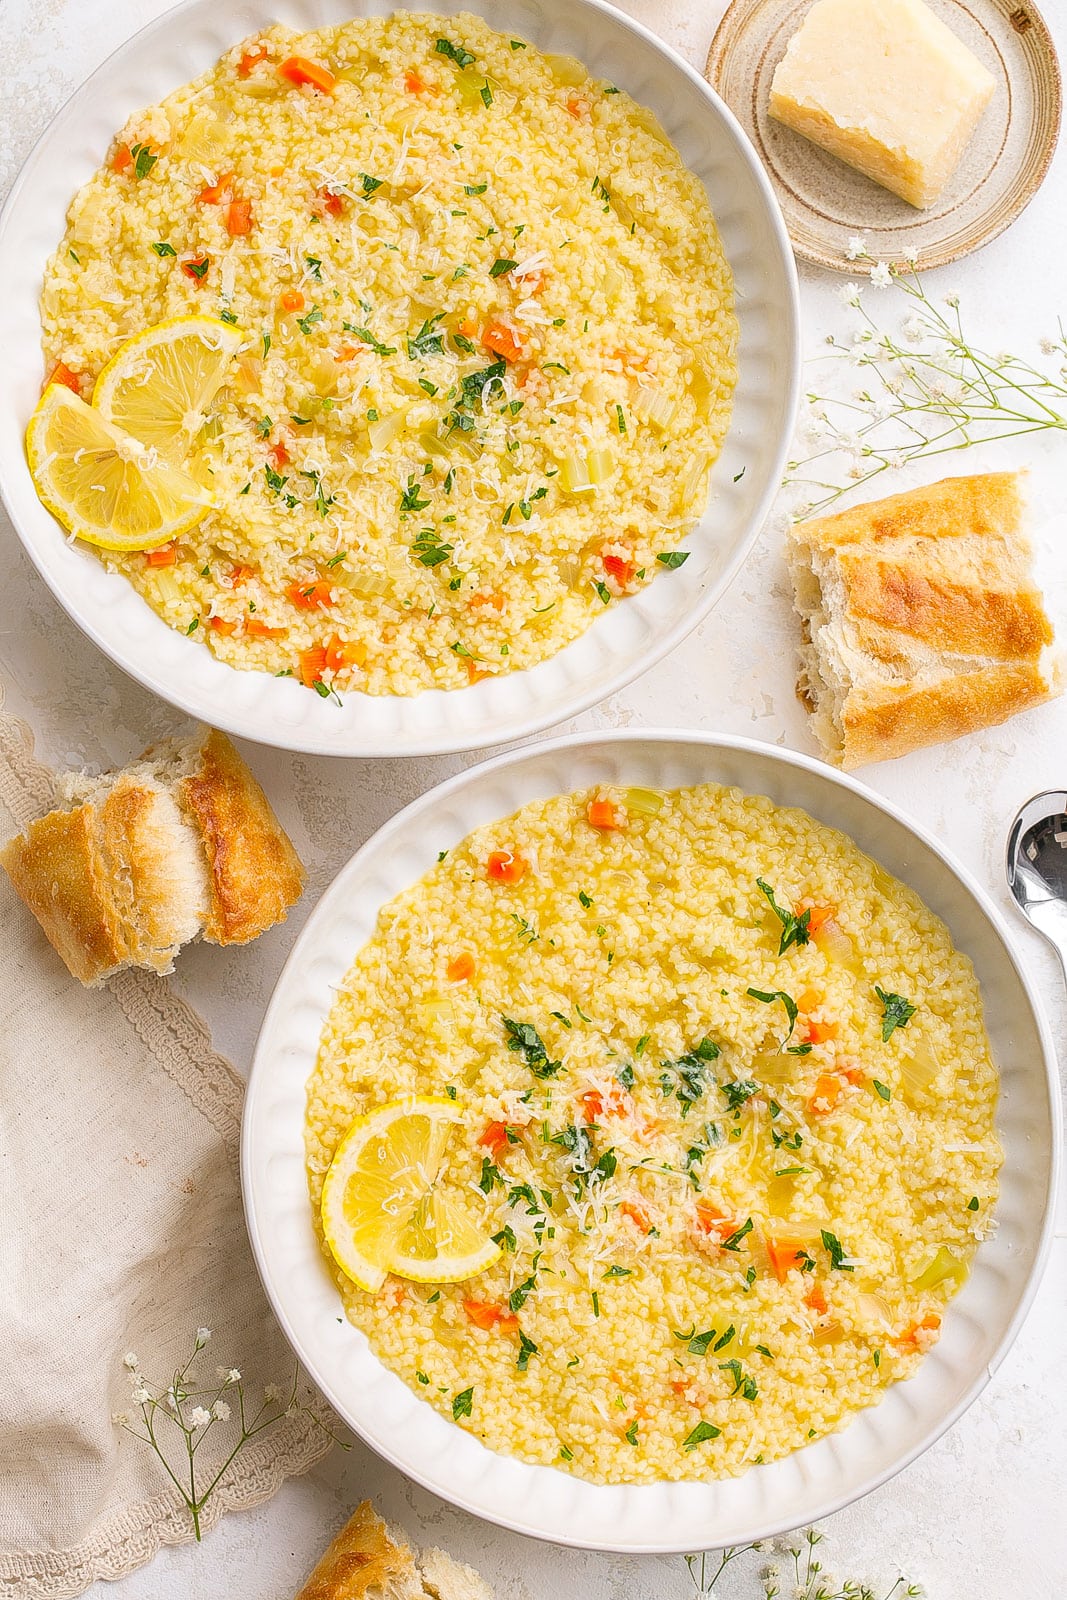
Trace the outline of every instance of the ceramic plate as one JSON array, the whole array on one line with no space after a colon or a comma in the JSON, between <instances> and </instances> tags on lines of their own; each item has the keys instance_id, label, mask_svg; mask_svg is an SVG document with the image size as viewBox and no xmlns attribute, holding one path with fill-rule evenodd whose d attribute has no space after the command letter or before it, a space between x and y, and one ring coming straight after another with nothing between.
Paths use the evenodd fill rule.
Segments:
<instances>
[{"instance_id":1,"label":"ceramic plate","mask_svg":"<svg viewBox=\"0 0 1067 1600\"><path fill-rule=\"evenodd\" d=\"M63 108L25 165L0 218L0 348L4 353L4 383L0 389L0 486L9 514L38 570L71 617L116 663L167 701L231 733L283 748L335 755L410 755L462 750L512 740L575 714L615 691L677 644L706 614L735 576L759 531L781 479L795 412L799 380L796 278L789 243L769 181L732 115L696 72L640 25L598 0L436 0L440 14L469 9L550 51L569 53L652 108L709 193L736 281L741 338L732 425L712 478L710 506L690 541L687 564L599 617L582 637L539 666L452 692L428 691L413 697L347 694L342 705L312 694L293 680L234 670L163 623L122 577L108 574L92 554L69 544L34 492L22 449L25 426L39 396L42 374L38 301L44 263L62 235L69 199L103 161L115 131L135 109L151 104L213 64L235 42L273 21L304 30L366 14L427 8L426 0L194 0L167 13L117 51Z\"/></svg>"},{"instance_id":2,"label":"ceramic plate","mask_svg":"<svg viewBox=\"0 0 1067 1600\"><path fill-rule=\"evenodd\" d=\"M970 877L888 803L813 760L743 740L693 733L577 735L521 750L476 767L434 789L387 823L346 866L315 909L282 974L263 1025L247 1093L242 1138L242 1177L249 1232L266 1291L296 1353L336 1410L380 1454L446 1500L523 1533L577 1546L633 1552L673 1552L733 1545L812 1522L876 1487L929 1446L976 1397L1007 1352L1031 1300L1050 1237L1059 1140L1058 1093L1050 1035L998 912ZM1002 1081L997 1123L1005 1154L996 1233L979 1248L970 1278L945 1315L943 1335L914 1377L890 1388L880 1404L858 1414L847 1428L775 1462L723 1481L605 1487L496 1454L422 1401L371 1353L364 1335L348 1322L314 1233L304 1166L305 1083L314 1067L322 1023L357 950L373 932L378 910L476 827L511 813L526 802L578 787L608 785L683 786L711 780L767 795L841 829L920 894L974 963L984 996L987 1025Z\"/></svg>"},{"instance_id":3,"label":"ceramic plate","mask_svg":"<svg viewBox=\"0 0 1067 1600\"><path fill-rule=\"evenodd\" d=\"M951 262L989 242L1013 222L1040 187L1056 145L1061 117L1062 90L1058 59L1048 28L1031 0L928 0L929 5L995 75L996 90L958 170L936 204L921 212L774 120L767 113L772 75L811 0L732 0L714 38L705 72L753 141L774 185L798 257L855 276L872 265L846 259L849 238L864 236L872 260L901 262L908 250L918 251L920 267L931 268Z\"/></svg>"}]
</instances>

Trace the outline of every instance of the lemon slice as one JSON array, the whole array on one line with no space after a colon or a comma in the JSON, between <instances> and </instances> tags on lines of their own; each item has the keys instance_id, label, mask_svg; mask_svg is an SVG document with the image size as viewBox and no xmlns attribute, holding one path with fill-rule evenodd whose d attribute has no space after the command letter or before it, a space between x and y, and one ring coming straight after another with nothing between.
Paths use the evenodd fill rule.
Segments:
<instances>
[{"instance_id":1,"label":"lemon slice","mask_svg":"<svg viewBox=\"0 0 1067 1600\"><path fill-rule=\"evenodd\" d=\"M93 405L115 426L157 451L161 458L173 465L183 465L197 443L211 402L223 383L233 357L249 337L244 331L212 317L193 316L173 319L154 325L125 342L100 374L93 393Z\"/></svg>"},{"instance_id":2,"label":"lemon slice","mask_svg":"<svg viewBox=\"0 0 1067 1600\"><path fill-rule=\"evenodd\" d=\"M211 493L182 470L158 461L137 439L121 432L64 385L48 386L28 426L26 442L28 462L39 498L73 535L101 548L122 551L147 550L166 543L198 524L212 503Z\"/></svg>"},{"instance_id":3,"label":"lemon slice","mask_svg":"<svg viewBox=\"0 0 1067 1600\"><path fill-rule=\"evenodd\" d=\"M470 1218L459 1197L444 1192L441 1182L446 1146L461 1115L450 1100L420 1096L388 1104L355 1121L336 1152L323 1186L321 1213L325 1239L339 1267L361 1288L373 1292L380 1288L388 1272L424 1283L459 1281L482 1272L500 1257L500 1250Z\"/></svg>"}]
</instances>

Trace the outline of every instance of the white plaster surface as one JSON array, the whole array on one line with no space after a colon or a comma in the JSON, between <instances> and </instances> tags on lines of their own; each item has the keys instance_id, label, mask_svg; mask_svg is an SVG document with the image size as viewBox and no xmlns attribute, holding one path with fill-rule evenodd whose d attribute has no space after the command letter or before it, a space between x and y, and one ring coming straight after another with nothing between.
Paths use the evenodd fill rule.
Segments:
<instances>
[{"instance_id":1,"label":"white plaster surface","mask_svg":"<svg viewBox=\"0 0 1067 1600\"><path fill-rule=\"evenodd\" d=\"M1014 1351L975 1406L927 1455L882 1490L832 1519L827 1564L840 1575L893 1577L901 1567L924 1582L932 1600L1053 1600L1067 1590L1067 1208L1063 1196L1050 1270ZM484 1525L416 1488L356 1442L348 1455L335 1451L308 1477L290 1482L265 1508L225 1519L203 1544L163 1552L152 1565L116 1585L114 1600L286 1600L356 1499L370 1494L417 1539L438 1543L480 1567L506 1600L687 1600L693 1589L681 1558L635 1559L565 1552ZM302 919L342 862L395 810L469 758L344 763L249 748L246 752L310 867L310 890L287 924L247 950L192 949L181 959L176 982L213 1027L216 1043L246 1072L262 1009ZM725 730L808 751L815 748L793 691L795 639L778 527L772 520L749 564L715 613L673 655L571 727L686 726ZM42 753L57 764L120 763L176 724L175 714L120 675L76 630L44 589L0 512L0 676L9 687L9 705L33 724ZM982 736L866 770L864 779L942 837L1007 908L1001 865L1005 832L1018 804L1040 789L1067 786L1066 699ZM0 189L5 189L52 114L81 79L136 28L165 9L164 0L3 0L5 83L0 102ZM1067 315L1067 140L1042 191L1014 228L979 254L929 278L932 293L959 292L970 326L986 344L1036 355L1037 341ZM1067 452L1062 435L1045 434L949 457L946 471L1029 464L1040 569L1053 617L1067 630ZM724 0L625 0L625 7L700 67ZM851 326L837 277L804 269L801 285L808 350ZM1062 1045L1067 1020L1058 968L1035 936L1015 925ZM720 1600L757 1600L756 1557L722 1579ZM1046 0L1045 13L1067 58L1067 5ZM894 489L938 476L936 464L896 477Z\"/></svg>"}]
</instances>

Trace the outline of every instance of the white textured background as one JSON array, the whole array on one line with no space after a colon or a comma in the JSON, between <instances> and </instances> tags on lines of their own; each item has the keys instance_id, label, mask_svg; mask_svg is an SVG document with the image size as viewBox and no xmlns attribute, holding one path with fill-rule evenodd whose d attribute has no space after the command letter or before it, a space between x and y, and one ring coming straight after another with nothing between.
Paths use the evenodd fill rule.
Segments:
<instances>
[{"instance_id":1,"label":"white textured background","mask_svg":"<svg viewBox=\"0 0 1067 1600\"><path fill-rule=\"evenodd\" d=\"M936 1600L1056 1600L1067 1592L1067 1212L1061 1197L1059 1233L1047 1277L1017 1346L980 1401L938 1445L894 1482L832 1520L826 1562L843 1576L914 1574ZM687 1600L693 1590L680 1558L627 1559L559 1551L485 1526L415 1488L356 1443L347 1456L336 1450L307 1478L291 1482L263 1509L226 1519L203 1545L165 1551L148 1567L93 1600L174 1600L286 1600L356 1499L369 1494L412 1533L478 1565L508 1600ZM177 980L242 1072L247 1066L262 1009L303 916L339 866L383 819L463 763L463 758L358 763L288 756L253 748L246 751L311 869L311 888L289 922L247 951L196 947L182 957ZM713 616L675 653L630 688L570 726L684 725L729 731L809 751L814 748L793 691L795 638L777 529L772 522L745 571ZM43 755L58 764L120 764L176 723L171 711L127 680L84 640L44 589L0 512L0 676L9 688L9 706L32 722ZM991 733L869 770L862 776L944 839L1007 907L1001 859L1006 829L1020 802L1041 789L1067 786L1067 698ZM2 0L7 80L0 103L0 186L4 191L49 118L80 80L135 29L165 9L164 0ZM966 322L984 343L1034 357L1038 340L1067 315L1067 140L1042 191L1011 231L973 258L930 277L931 293L960 293ZM1054 619L1067 634L1067 446L1062 435L1042 435L951 457L946 471L1030 465L1040 570ZM724 0L624 0L624 7L701 67ZM850 326L836 277L804 269L801 285L808 349ZM1066 1019L1058 968L1039 940L1018 930L1062 1043ZM722 1600L757 1600L752 1559L732 1569L721 1585ZM1067 3L1045 0L1045 14L1067 59ZM885 487L899 488L939 475L932 465Z\"/></svg>"}]
</instances>

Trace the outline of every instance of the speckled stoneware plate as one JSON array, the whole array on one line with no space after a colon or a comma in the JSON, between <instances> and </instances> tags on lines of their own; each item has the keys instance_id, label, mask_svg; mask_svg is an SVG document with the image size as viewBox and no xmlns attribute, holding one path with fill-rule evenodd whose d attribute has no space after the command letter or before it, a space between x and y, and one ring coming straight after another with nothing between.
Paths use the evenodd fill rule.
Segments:
<instances>
[{"instance_id":1,"label":"speckled stoneware plate","mask_svg":"<svg viewBox=\"0 0 1067 1600\"><path fill-rule=\"evenodd\" d=\"M794 262L771 184L735 119L698 73L639 23L600 0L185 0L130 39L93 74L58 114L27 161L0 215L0 343L4 364L0 398L0 489L12 522L43 579L76 623L116 663L163 699L230 733L286 749L337 756L416 755L470 749L513 740L568 718L616 691L678 643L708 612L735 577L759 533L781 480L799 391L798 297ZM740 337L732 422L713 473L709 506L686 544L691 553L684 567L603 612L581 637L530 670L489 677L468 688L398 697L346 692L341 703L312 694L294 680L234 669L162 621L126 580L67 539L35 494L22 441L43 377L38 304L44 264L61 236L72 195L96 170L125 119L211 66L231 45L275 21L300 32L362 16L407 9L447 15L466 9L548 51L571 54L655 112L684 159L706 187L736 280Z\"/></svg>"},{"instance_id":2,"label":"speckled stoneware plate","mask_svg":"<svg viewBox=\"0 0 1067 1600\"><path fill-rule=\"evenodd\" d=\"M929 6L994 74L996 90L954 177L933 207L921 212L768 116L772 74L812 0L733 0L714 37L705 74L733 111L757 149L773 183L798 258L855 276L879 260L900 262L913 249L924 267L942 266L983 246L1009 226L1027 205L1044 179L1056 145L1061 121L1062 85L1057 55L1046 24L1031 0L927 0ZM870 261L848 260L849 239L864 236Z\"/></svg>"},{"instance_id":3,"label":"speckled stoneware plate","mask_svg":"<svg viewBox=\"0 0 1067 1600\"><path fill-rule=\"evenodd\" d=\"M312 1378L341 1416L381 1455L433 1492L477 1515L522 1533L580 1547L631 1552L674 1552L734 1545L814 1522L878 1486L924 1451L977 1397L1011 1346L1035 1291L1051 1237L1059 1158L1058 1082L1050 1032L1000 914L977 882L890 803L811 758L730 736L666 731L578 734L513 751L447 780L392 818L345 866L309 917L278 982L260 1033L245 1102L242 1138L242 1182L249 1233L263 1283L284 1331ZM711 780L803 808L823 823L840 829L919 894L975 965L1000 1082L997 1127L1004 1153L996 1231L978 1248L967 1283L948 1308L941 1338L913 1378L890 1386L881 1403L858 1413L847 1427L783 1458L727 1480L600 1486L552 1468L497 1454L421 1399L374 1355L363 1332L348 1322L313 1227L304 1160L305 1087L315 1064L323 1022L358 949L372 935L380 907L409 886L472 830L540 798L595 785L681 787Z\"/></svg>"}]
</instances>

